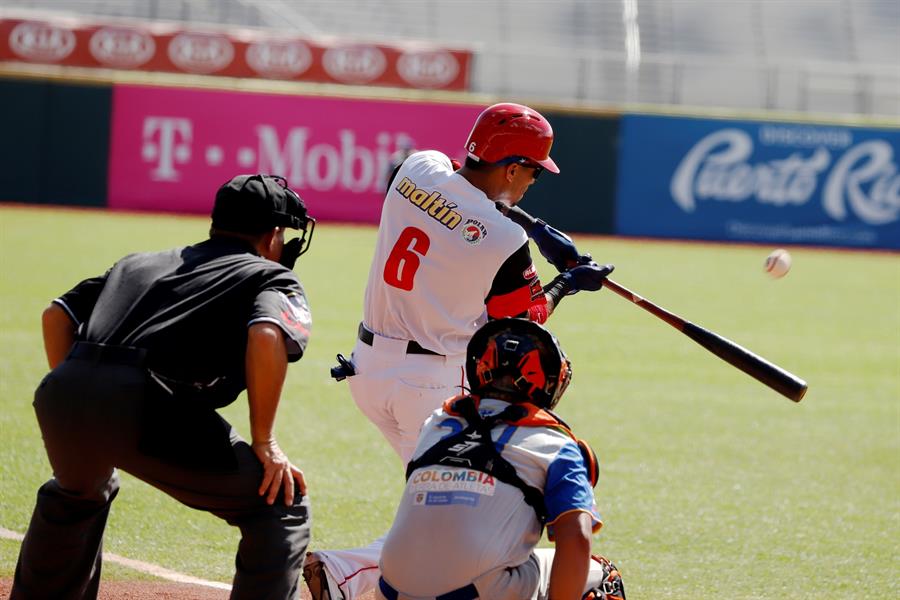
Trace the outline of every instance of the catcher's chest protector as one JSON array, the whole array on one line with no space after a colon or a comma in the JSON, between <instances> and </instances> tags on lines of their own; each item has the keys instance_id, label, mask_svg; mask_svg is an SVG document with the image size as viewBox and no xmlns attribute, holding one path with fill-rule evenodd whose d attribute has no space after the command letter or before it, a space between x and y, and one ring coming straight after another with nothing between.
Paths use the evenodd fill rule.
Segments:
<instances>
[{"instance_id":1,"label":"catcher's chest protector","mask_svg":"<svg viewBox=\"0 0 900 600\"><path fill-rule=\"evenodd\" d=\"M422 455L408 464L406 474L407 479L419 468L436 465L467 468L483 472L522 491L525 502L533 508L542 527L546 521L547 514L542 491L525 483L518 475L512 464L502 457L491 437L491 430L500 422L518 420L522 415L522 408L516 405L510 405L498 414L482 417L477 410L474 400L470 397L464 397L454 403L454 407L468 423L468 427L439 441Z\"/></svg>"}]
</instances>

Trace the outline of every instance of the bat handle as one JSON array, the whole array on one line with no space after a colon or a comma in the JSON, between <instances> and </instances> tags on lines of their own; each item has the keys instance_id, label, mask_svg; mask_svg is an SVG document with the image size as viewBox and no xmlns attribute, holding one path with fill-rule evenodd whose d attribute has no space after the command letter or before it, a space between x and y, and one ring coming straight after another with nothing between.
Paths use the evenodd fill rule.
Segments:
<instances>
[{"instance_id":1,"label":"bat handle","mask_svg":"<svg viewBox=\"0 0 900 600\"><path fill-rule=\"evenodd\" d=\"M604 282L604 287L649 312L667 323L678 330L683 332L686 321L677 315L658 306L625 287L607 278Z\"/></svg>"}]
</instances>

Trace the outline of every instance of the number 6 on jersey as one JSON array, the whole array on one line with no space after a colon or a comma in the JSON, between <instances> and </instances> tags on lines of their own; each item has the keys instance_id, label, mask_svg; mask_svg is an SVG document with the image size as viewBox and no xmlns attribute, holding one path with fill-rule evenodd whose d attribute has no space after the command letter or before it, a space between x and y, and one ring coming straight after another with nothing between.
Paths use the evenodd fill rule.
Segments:
<instances>
[{"instance_id":1,"label":"number 6 on jersey","mask_svg":"<svg viewBox=\"0 0 900 600\"><path fill-rule=\"evenodd\" d=\"M414 284L414 279L416 272L420 265L420 256L425 256L430 246L430 239L425 232L415 227L407 227L400 234L386 261L383 274L384 281L389 285L407 291L412 291Z\"/></svg>"}]
</instances>

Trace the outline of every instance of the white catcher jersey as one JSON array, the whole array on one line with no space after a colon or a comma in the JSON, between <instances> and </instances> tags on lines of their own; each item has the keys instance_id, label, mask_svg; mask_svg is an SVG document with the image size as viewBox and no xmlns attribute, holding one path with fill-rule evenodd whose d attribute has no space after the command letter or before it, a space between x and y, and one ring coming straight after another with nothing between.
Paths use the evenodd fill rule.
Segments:
<instances>
[{"instance_id":1,"label":"white catcher jersey","mask_svg":"<svg viewBox=\"0 0 900 600\"><path fill-rule=\"evenodd\" d=\"M486 321L485 298L489 295L494 277L505 260L528 241L523 230L499 212L485 194L454 171L448 156L436 151L422 151L408 157L397 173L385 198L377 242L365 295L364 322L373 331L386 337L416 341L423 347L448 357L462 357L471 334Z\"/></svg>"},{"instance_id":2,"label":"white catcher jersey","mask_svg":"<svg viewBox=\"0 0 900 600\"><path fill-rule=\"evenodd\" d=\"M408 479L393 526L384 543L381 556L382 575L394 588L412 596L426 597L456 589L491 571L520 565L526 561L541 537L541 529L533 508L525 502L521 490L481 472L467 468L433 465L416 469ZM512 464L524 482L543 491L547 514L548 536L552 539L554 522L564 514L579 511L591 514L594 532L602 525L581 453L574 441L561 431L545 427L521 427L499 424L492 431L492 437L502 456ZM439 409L424 423L414 455L418 457L444 437L464 429L461 420ZM478 407L481 414L496 414L509 405L505 402L484 398Z\"/></svg>"}]
</instances>

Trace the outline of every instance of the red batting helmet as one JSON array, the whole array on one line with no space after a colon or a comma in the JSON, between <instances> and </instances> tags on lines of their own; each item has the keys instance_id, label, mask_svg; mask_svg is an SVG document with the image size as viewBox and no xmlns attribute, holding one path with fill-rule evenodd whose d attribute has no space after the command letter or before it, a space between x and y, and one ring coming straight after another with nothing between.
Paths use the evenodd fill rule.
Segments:
<instances>
[{"instance_id":1,"label":"red batting helmet","mask_svg":"<svg viewBox=\"0 0 900 600\"><path fill-rule=\"evenodd\" d=\"M512 103L501 103L490 106L479 115L469 136L466 146L468 156L476 160L488 163L495 163L510 157L523 157L554 173L559 173L559 169L549 154L553 141L553 131L548 121L538 112L526 106Z\"/></svg>"}]
</instances>

